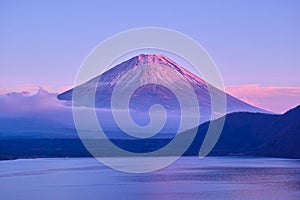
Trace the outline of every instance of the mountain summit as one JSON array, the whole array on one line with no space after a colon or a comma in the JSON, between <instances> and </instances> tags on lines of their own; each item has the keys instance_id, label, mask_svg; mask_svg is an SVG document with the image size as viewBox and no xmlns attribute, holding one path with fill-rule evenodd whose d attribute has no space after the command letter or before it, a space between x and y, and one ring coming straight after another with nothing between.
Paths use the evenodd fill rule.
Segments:
<instances>
[{"instance_id":1,"label":"mountain summit","mask_svg":"<svg viewBox=\"0 0 300 200\"><path fill-rule=\"evenodd\" d=\"M192 96L184 89L187 83L194 90L199 104L201 115L201 122L210 120L211 108L211 95L221 96L224 92L210 85L197 76L176 63L164 55L159 55L151 54L149 55L141 54L121 63L98 76L81 85L77 86L77 88L82 97L81 105L82 103L84 106L84 99L96 91L95 100L96 107L101 108L110 108L112 94L114 89L117 84L122 86L125 92L129 88L131 83L139 83L140 85L144 85L135 90L130 101L130 108L139 111L146 111L151 105L159 103L167 109L172 110L180 109L179 103L173 92L161 85L173 85L180 91L180 95L185 97L188 100ZM242 111L253 112L266 112L266 111L248 104L226 93L227 103L227 113ZM58 100L64 100L71 101L73 89L71 89L58 95ZM185 82L179 81L178 77L182 77L186 80ZM152 82L156 84L146 84Z\"/></svg>"}]
</instances>

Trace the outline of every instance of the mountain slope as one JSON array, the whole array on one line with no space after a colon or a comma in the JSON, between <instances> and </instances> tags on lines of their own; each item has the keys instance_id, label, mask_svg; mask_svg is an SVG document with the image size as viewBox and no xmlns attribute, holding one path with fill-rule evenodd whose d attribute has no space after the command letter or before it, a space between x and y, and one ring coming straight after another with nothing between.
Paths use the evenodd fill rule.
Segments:
<instances>
[{"instance_id":1,"label":"mountain slope","mask_svg":"<svg viewBox=\"0 0 300 200\"><path fill-rule=\"evenodd\" d=\"M130 82L137 82L142 85L148 82L149 80L159 84L148 84L139 88L133 93L130 105L132 109L143 111L149 109L150 106L156 103L162 104L166 109L173 110L179 109L178 102L174 94L167 88L160 85L163 84L176 86L180 91L180 95L185 97L188 101L190 94L185 90L180 88L185 88L183 83L178 81L178 77L186 78L185 79L193 89L197 97L201 113L201 122L209 120L211 115L211 104L210 100L211 96L220 96L223 92L207 83L203 80L174 62L165 56L161 55L146 55L142 54L126 61L114 67L100 75L81 85L77 86L77 88L82 97L80 103L84 105L85 98L90 95L96 90L96 95L95 103L97 108L110 108L111 104L111 100L112 92L119 81L125 92L130 89ZM240 111L257 112L267 112L259 108L250 105L236 98L226 94L227 100L227 113ZM57 96L59 100L64 100L71 101L73 89L71 89ZM173 76L169 74L175 74L179 76ZM207 88L211 88L210 92ZM157 67L158 65L163 67Z\"/></svg>"},{"instance_id":2,"label":"mountain slope","mask_svg":"<svg viewBox=\"0 0 300 200\"><path fill-rule=\"evenodd\" d=\"M216 155L220 156L235 155L260 156L282 157L291 158L300 158L300 106L282 115L275 115L255 113L248 113L242 112L227 114L225 125L220 138L210 154L211 156ZM26 158L43 157L89 157L91 156L84 147L79 138L73 139L8 139L2 138L0 141L0 159ZM111 141L124 149L136 152L148 152L153 151L166 145L170 139L132 140L114 139ZM195 140L184 155L187 156L198 156L199 150L206 132L209 122L199 125ZM107 152L105 145L103 143L103 152ZM181 134L183 138L185 133ZM108 151L108 156L111 156Z\"/></svg>"},{"instance_id":3,"label":"mountain slope","mask_svg":"<svg viewBox=\"0 0 300 200\"><path fill-rule=\"evenodd\" d=\"M284 157L293 155L295 157L299 158L300 156L300 106L297 107L289 111L283 115L281 121L280 119L280 123L273 123L273 126L268 129L268 131L272 131L275 132L274 137L273 137L265 143L259 148L259 151L264 152L264 155L271 156L279 156Z\"/></svg>"},{"instance_id":4,"label":"mountain slope","mask_svg":"<svg viewBox=\"0 0 300 200\"><path fill-rule=\"evenodd\" d=\"M228 114L226 117L224 128L218 141L210 155L253 155L283 157L291 157L300 158L300 106L295 108L282 115L276 115L256 113L249 113L241 112ZM209 122L199 125L197 137L187 153L190 154L195 154L195 152L199 151L199 147L202 142L206 132Z\"/></svg>"}]
</instances>

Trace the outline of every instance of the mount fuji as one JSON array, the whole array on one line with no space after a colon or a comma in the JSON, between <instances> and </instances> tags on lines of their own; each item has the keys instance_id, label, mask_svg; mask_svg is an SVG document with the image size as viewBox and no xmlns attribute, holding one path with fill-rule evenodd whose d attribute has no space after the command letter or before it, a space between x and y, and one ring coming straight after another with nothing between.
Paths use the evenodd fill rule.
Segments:
<instances>
[{"instance_id":1,"label":"mount fuji","mask_svg":"<svg viewBox=\"0 0 300 200\"><path fill-rule=\"evenodd\" d=\"M181 86L176 77L171 77L167 70L171 70L178 74L186 79L193 89L197 97L198 103L203 111L210 111L211 107L211 95L221 95L222 91L218 89L176 63L164 55L148 55L142 54L121 63L100 75L77 87L77 88L83 99L89 95L96 91L95 96L95 103L97 108L110 108L112 93L117 83L120 81L124 90L126 90L130 82L139 82L140 85L146 85L137 89L133 94L130 104L132 109L140 110L144 110L148 104L152 104L157 101L168 109L172 110L176 108L178 103L175 96L168 88L161 86L160 82L169 85L174 84L179 89ZM227 113L243 111L252 112L268 112L264 110L248 104L226 93L227 103ZM57 99L71 101L72 99L73 88L58 95ZM158 83L159 84L145 84L150 81ZM189 96L183 90L181 96ZM154 67L158 65L163 66L163 68ZM208 86L212 87L209 91ZM79 101L83 104L84 104L84 101Z\"/></svg>"},{"instance_id":2,"label":"mount fuji","mask_svg":"<svg viewBox=\"0 0 300 200\"><path fill-rule=\"evenodd\" d=\"M200 113L200 119L199 124L213 119L211 117L211 96L218 97L222 95L226 95L226 113L239 112L243 111L250 112L254 112L267 113L267 111L248 104L218 89L176 63L164 55L157 55L153 54L149 55L141 54L119 64L100 75L76 87L76 93L80 95L80 100L77 99L78 106L88 106L85 103L90 95L95 94L95 107L99 109L110 109L112 96L114 90L117 85L122 87L122 91L132 90L132 83L136 83L142 86L134 90L129 102L129 107L132 111L131 116L136 123L140 125L144 125L148 124L150 119L148 113L150 107L155 104L159 104L163 106L168 114L172 113L173 117L166 125L173 126L178 119L174 116L174 112L180 115L180 105L176 96L172 91L162 85L171 85L177 88L179 95L184 97L187 102L191 98L191 94L185 90L185 84L189 84L196 96L199 105ZM72 94L75 88L74 88L57 95L58 100L72 101ZM114 120L111 114L104 116L102 112L102 119L106 119L107 124L104 124L105 127L109 122ZM178 76L184 78L184 82L178 80ZM120 93L119 100L121 101L124 99ZM115 129L116 125L112 127L106 129ZM149 84L151 82L158 84Z\"/></svg>"}]
</instances>

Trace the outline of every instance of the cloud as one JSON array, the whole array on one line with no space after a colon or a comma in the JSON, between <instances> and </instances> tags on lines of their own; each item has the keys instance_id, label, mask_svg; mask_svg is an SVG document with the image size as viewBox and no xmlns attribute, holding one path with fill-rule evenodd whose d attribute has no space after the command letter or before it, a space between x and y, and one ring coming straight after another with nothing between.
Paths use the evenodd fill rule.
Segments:
<instances>
[{"instance_id":1,"label":"cloud","mask_svg":"<svg viewBox=\"0 0 300 200\"><path fill-rule=\"evenodd\" d=\"M18 114L20 115L25 113L29 113L36 114L36 112L42 112L44 113L49 112L52 110L63 109L64 107L63 103L58 101L56 98L56 94L54 93L49 93L45 90L44 89L40 89L34 94L29 93L31 92L16 92L8 93L4 95L0 95L0 106L1 114L7 114L5 115L14 114Z\"/></svg>"},{"instance_id":2,"label":"cloud","mask_svg":"<svg viewBox=\"0 0 300 200\"><path fill-rule=\"evenodd\" d=\"M36 93L32 94L29 92L19 92L21 93L14 92L5 94L0 96L0 119L22 119L31 120L32 124L41 122L41 120L50 124L54 122L60 124L64 127L73 127L72 110L70 106L66 106L64 101L60 101L56 98L57 94L55 93L50 93L43 89L39 89ZM0 130L2 125L0 123Z\"/></svg>"},{"instance_id":3,"label":"cloud","mask_svg":"<svg viewBox=\"0 0 300 200\"><path fill-rule=\"evenodd\" d=\"M262 86L258 84L247 84L249 85L230 86L226 88L226 92L252 105L271 111L277 113L283 113L292 108L300 104L300 87L290 87L268 86Z\"/></svg>"},{"instance_id":4,"label":"cloud","mask_svg":"<svg viewBox=\"0 0 300 200\"><path fill-rule=\"evenodd\" d=\"M16 85L8 87L1 87L0 85L0 96L2 93L2 95L13 92L18 93L24 93L24 92L28 93L32 95L36 93L42 88L47 91L51 93L52 91L52 93L65 91L70 89L74 86L61 86L45 85L41 86L32 84L18 84L20 85Z\"/></svg>"}]
</instances>

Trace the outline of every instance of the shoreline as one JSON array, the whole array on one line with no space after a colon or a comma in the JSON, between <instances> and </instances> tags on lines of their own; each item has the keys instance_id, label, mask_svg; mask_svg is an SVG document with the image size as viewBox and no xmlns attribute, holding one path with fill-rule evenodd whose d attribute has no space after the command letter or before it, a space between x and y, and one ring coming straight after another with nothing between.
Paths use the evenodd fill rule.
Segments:
<instances>
[{"instance_id":1,"label":"shoreline","mask_svg":"<svg viewBox=\"0 0 300 200\"><path fill-rule=\"evenodd\" d=\"M246 155L210 155L203 158L238 158L249 159L253 158L258 159L281 159L296 160L300 160L300 158L282 157L276 157L264 156ZM0 157L0 162L3 161L26 160L47 159L85 159L85 158L89 159L94 158L96 159L96 157L91 156L87 156L85 157L35 157L17 158L12 158L4 159ZM140 158L141 156L130 157L118 156L104 156L102 157L109 158ZM179 158L184 157L197 157L199 156L193 155L183 155ZM171 156L155 156L158 157L173 157ZM152 157L154 156L150 156L148 157Z\"/></svg>"}]
</instances>

